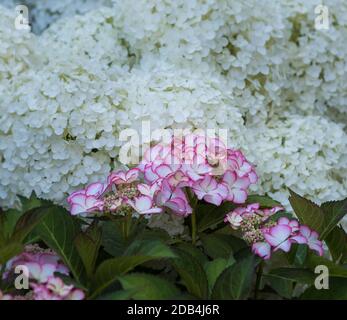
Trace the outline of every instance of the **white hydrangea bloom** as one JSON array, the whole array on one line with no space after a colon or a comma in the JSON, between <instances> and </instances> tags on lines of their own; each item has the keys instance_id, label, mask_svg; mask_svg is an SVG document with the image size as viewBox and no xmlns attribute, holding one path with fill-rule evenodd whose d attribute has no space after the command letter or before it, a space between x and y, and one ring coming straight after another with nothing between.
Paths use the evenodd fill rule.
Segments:
<instances>
[{"instance_id":1,"label":"white hydrangea bloom","mask_svg":"<svg viewBox=\"0 0 347 320\"><path fill-rule=\"evenodd\" d=\"M36 38L29 32L24 30L15 30L15 24L16 13L1 6L0 7L0 100L2 90L6 90L6 86L9 82L16 81L16 77L34 65L39 62L36 52L37 44Z\"/></svg>"},{"instance_id":2,"label":"white hydrangea bloom","mask_svg":"<svg viewBox=\"0 0 347 320\"><path fill-rule=\"evenodd\" d=\"M32 25L32 31L37 34L39 34L62 17L72 17L77 14L83 14L94 9L96 9L102 6L107 6L111 4L111 1L107 0L58 0L60 1L52 0L24 0L20 1L14 0L1 0L0 4L2 4L10 9L14 10L15 6L19 4L26 5L29 9L30 24Z\"/></svg>"},{"instance_id":3,"label":"white hydrangea bloom","mask_svg":"<svg viewBox=\"0 0 347 320\"><path fill-rule=\"evenodd\" d=\"M321 117L313 116L302 117L297 115L288 117L285 121L278 120L272 121L265 127L259 127L248 130L246 148L250 160L256 164L260 180L256 187L257 191L268 194L288 207L288 192L287 188L291 188L300 194L306 196L319 203L331 200L336 200L346 197L347 189L346 167L347 161L347 136L340 125L336 124Z\"/></svg>"}]
</instances>

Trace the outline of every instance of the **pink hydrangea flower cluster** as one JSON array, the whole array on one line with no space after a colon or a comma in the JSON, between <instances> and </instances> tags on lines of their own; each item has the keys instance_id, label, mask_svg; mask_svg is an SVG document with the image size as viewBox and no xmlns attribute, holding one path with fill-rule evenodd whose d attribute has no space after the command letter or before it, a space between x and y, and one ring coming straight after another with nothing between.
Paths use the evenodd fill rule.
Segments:
<instances>
[{"instance_id":1,"label":"pink hydrangea flower cluster","mask_svg":"<svg viewBox=\"0 0 347 320\"><path fill-rule=\"evenodd\" d=\"M252 251L259 256L266 260L271 257L271 253L280 250L282 250L289 253L292 243L305 244L311 249L315 251L320 255L323 255L323 247L317 232L304 225L300 225L296 219L290 220L284 216L275 221L268 219L277 212L284 209L281 207L274 207L270 209L260 209L259 203L254 203L244 207L240 207L227 214L224 221L230 224L233 229L240 229L243 237L248 243L252 245Z\"/></svg>"},{"instance_id":2,"label":"pink hydrangea flower cluster","mask_svg":"<svg viewBox=\"0 0 347 320\"><path fill-rule=\"evenodd\" d=\"M4 294L0 289L0 300L13 300L14 298L13 296L9 294Z\"/></svg>"},{"instance_id":3,"label":"pink hydrangea flower cluster","mask_svg":"<svg viewBox=\"0 0 347 320\"><path fill-rule=\"evenodd\" d=\"M25 266L28 271L29 283L32 290L27 296L29 296L34 300L81 300L84 298L84 294L82 290L74 288L74 285L67 285L59 278L54 274L57 273L69 275L69 269L61 262L60 257L50 250L43 250L36 245L34 246L27 246L26 251L12 259L6 264L6 270L2 278L6 279L10 277L16 266ZM11 295L7 295L7 299L11 299Z\"/></svg>"},{"instance_id":4,"label":"pink hydrangea flower cluster","mask_svg":"<svg viewBox=\"0 0 347 320\"><path fill-rule=\"evenodd\" d=\"M84 216L93 215L104 212L121 213L126 213L130 211L135 211L139 214L150 214L159 213L168 210L180 216L186 216L192 213L192 208L187 198L186 189L190 189L199 199L219 206L223 201L231 201L238 204L244 203L247 198L249 186L257 182L258 178L253 167L246 159L241 151L227 148L221 140L200 135L189 134L181 138L173 137L168 144L158 144L145 151L143 159L137 167L126 171L119 170L110 174L105 183L96 182L79 191L72 193L67 200L70 205L70 211L72 215L80 215Z\"/></svg>"}]
</instances>

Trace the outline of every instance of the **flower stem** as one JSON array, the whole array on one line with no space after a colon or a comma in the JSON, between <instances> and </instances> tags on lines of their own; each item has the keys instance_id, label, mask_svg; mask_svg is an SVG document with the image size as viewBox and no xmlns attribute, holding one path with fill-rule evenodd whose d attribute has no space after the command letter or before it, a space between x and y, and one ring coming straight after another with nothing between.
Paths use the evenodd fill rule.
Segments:
<instances>
[{"instance_id":1,"label":"flower stem","mask_svg":"<svg viewBox=\"0 0 347 320\"><path fill-rule=\"evenodd\" d=\"M195 209L193 209L191 216L191 222L192 238L192 243L195 247L196 241L196 213Z\"/></svg>"},{"instance_id":2,"label":"flower stem","mask_svg":"<svg viewBox=\"0 0 347 320\"><path fill-rule=\"evenodd\" d=\"M254 299L257 300L260 287L262 275L263 273L263 261L261 261L258 267L256 278L256 281L254 293Z\"/></svg>"},{"instance_id":3,"label":"flower stem","mask_svg":"<svg viewBox=\"0 0 347 320\"><path fill-rule=\"evenodd\" d=\"M128 239L130 233L132 218L132 213L127 213L124 220L124 238L127 239Z\"/></svg>"},{"instance_id":4,"label":"flower stem","mask_svg":"<svg viewBox=\"0 0 347 320\"><path fill-rule=\"evenodd\" d=\"M195 245L196 243L197 232L196 213L196 209L198 201L198 199L196 198L191 190L187 188L185 188L186 195L189 203L192 208L191 221L191 228L192 244Z\"/></svg>"}]
</instances>

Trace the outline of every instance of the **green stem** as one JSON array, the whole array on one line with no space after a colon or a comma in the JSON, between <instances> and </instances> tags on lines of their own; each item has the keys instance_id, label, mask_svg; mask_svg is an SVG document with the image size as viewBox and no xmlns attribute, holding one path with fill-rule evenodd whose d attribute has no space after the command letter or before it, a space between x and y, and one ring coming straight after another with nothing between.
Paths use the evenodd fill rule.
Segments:
<instances>
[{"instance_id":1,"label":"green stem","mask_svg":"<svg viewBox=\"0 0 347 320\"><path fill-rule=\"evenodd\" d=\"M194 195L190 189L186 188L186 192L187 198L191 207L192 207L191 222L191 228L192 244L194 245L196 244L197 232L196 213L196 207L198 202L196 197Z\"/></svg>"},{"instance_id":2,"label":"green stem","mask_svg":"<svg viewBox=\"0 0 347 320\"><path fill-rule=\"evenodd\" d=\"M126 239L128 239L130 233L132 218L132 214L128 212L124 218L123 225L123 237Z\"/></svg>"},{"instance_id":3,"label":"green stem","mask_svg":"<svg viewBox=\"0 0 347 320\"><path fill-rule=\"evenodd\" d=\"M196 233L197 229L196 222L196 212L194 208L191 215L191 220L192 236L192 243L195 247L196 243Z\"/></svg>"},{"instance_id":4,"label":"green stem","mask_svg":"<svg viewBox=\"0 0 347 320\"><path fill-rule=\"evenodd\" d=\"M256 281L254 293L254 299L257 300L260 287L262 275L263 273L263 261L259 264L256 277Z\"/></svg>"}]
</instances>

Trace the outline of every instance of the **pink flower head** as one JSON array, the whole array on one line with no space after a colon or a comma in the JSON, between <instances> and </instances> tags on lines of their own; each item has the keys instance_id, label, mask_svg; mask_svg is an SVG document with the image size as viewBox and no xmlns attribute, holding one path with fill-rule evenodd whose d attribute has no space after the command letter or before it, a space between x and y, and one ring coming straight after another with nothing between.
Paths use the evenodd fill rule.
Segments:
<instances>
[{"instance_id":1,"label":"pink flower head","mask_svg":"<svg viewBox=\"0 0 347 320\"><path fill-rule=\"evenodd\" d=\"M252 251L259 256L265 260L269 259L271 256L271 247L269 243L265 242L257 242L252 245Z\"/></svg>"},{"instance_id":2,"label":"pink flower head","mask_svg":"<svg viewBox=\"0 0 347 320\"><path fill-rule=\"evenodd\" d=\"M298 221L294 219L292 220L290 220L286 217L282 217L278 219L277 224L282 225L286 225L290 227L292 231L292 233L299 231L299 225Z\"/></svg>"},{"instance_id":3,"label":"pink flower head","mask_svg":"<svg viewBox=\"0 0 347 320\"><path fill-rule=\"evenodd\" d=\"M85 194L76 194L72 196L71 196L69 200L70 202L70 213L73 215L77 215L86 216L88 212L98 211L102 211L103 209L103 200L100 199L94 196L89 196Z\"/></svg>"},{"instance_id":4,"label":"pink flower head","mask_svg":"<svg viewBox=\"0 0 347 320\"><path fill-rule=\"evenodd\" d=\"M309 248L315 251L321 256L323 255L323 246L322 241L318 240L319 236L317 232L304 225L302 226L300 226L300 230L299 231L301 236L303 236L306 240L306 242Z\"/></svg>"},{"instance_id":5,"label":"pink flower head","mask_svg":"<svg viewBox=\"0 0 347 320\"><path fill-rule=\"evenodd\" d=\"M270 228L268 228L263 230L263 234L267 242L273 247L274 247L274 251L276 251L280 249L288 253L291 247L291 242L290 237L292 233L292 228L287 225L277 225Z\"/></svg>"},{"instance_id":6,"label":"pink flower head","mask_svg":"<svg viewBox=\"0 0 347 320\"><path fill-rule=\"evenodd\" d=\"M243 217L246 216L253 215L258 210L260 206L259 203L255 203L247 205L247 207L239 207L232 211L228 213L225 217L224 222L226 222L230 223L233 229L235 229L235 230L239 228L243 220Z\"/></svg>"},{"instance_id":7,"label":"pink flower head","mask_svg":"<svg viewBox=\"0 0 347 320\"><path fill-rule=\"evenodd\" d=\"M223 176L223 180L222 181L226 184L228 189L227 200L231 201L238 204L244 203L246 200L248 195L247 190L250 184L250 180L246 177L239 178L236 173L228 170Z\"/></svg>"},{"instance_id":8,"label":"pink flower head","mask_svg":"<svg viewBox=\"0 0 347 320\"><path fill-rule=\"evenodd\" d=\"M157 195L156 199L156 203L160 206L164 206L170 209L175 213L182 216L186 216L192 213L192 209L187 201L185 193L179 188L173 188L165 179L162 184L161 188Z\"/></svg>"},{"instance_id":9,"label":"pink flower head","mask_svg":"<svg viewBox=\"0 0 347 320\"><path fill-rule=\"evenodd\" d=\"M303 236L298 232L300 227L298 221L294 219L293 220L289 220L289 219L285 217L281 217L277 222L278 225L285 225L290 227L291 229L291 236L290 240L293 242L300 243L298 244L303 244L307 243L307 241L305 237Z\"/></svg>"},{"instance_id":10,"label":"pink flower head","mask_svg":"<svg viewBox=\"0 0 347 320\"><path fill-rule=\"evenodd\" d=\"M241 213L235 210L236 211L230 212L225 216L224 222L226 222L230 223L231 227L236 230L237 229L240 227L243 220L242 215Z\"/></svg>"},{"instance_id":11,"label":"pink flower head","mask_svg":"<svg viewBox=\"0 0 347 320\"><path fill-rule=\"evenodd\" d=\"M7 272L3 275L6 277L9 270L13 269L17 266L22 265L27 267L29 272L29 277L34 279L40 282L45 282L49 276L51 276L56 272L67 275L69 274L68 268L60 262L60 258L56 254L52 253L33 253L25 252L10 260L6 265Z\"/></svg>"},{"instance_id":12,"label":"pink flower head","mask_svg":"<svg viewBox=\"0 0 347 320\"><path fill-rule=\"evenodd\" d=\"M197 196L199 200L203 199L207 202L214 204L218 206L222 203L222 201L226 199L228 194L228 190L227 186L223 183L218 183L215 179L210 176L206 176L201 180L197 181L193 184L192 189Z\"/></svg>"},{"instance_id":13,"label":"pink flower head","mask_svg":"<svg viewBox=\"0 0 347 320\"><path fill-rule=\"evenodd\" d=\"M159 184L155 183L154 183L150 185L146 184L138 184L137 187L138 191L143 195L150 197L152 200L154 197L154 196L156 193L160 188Z\"/></svg>"},{"instance_id":14,"label":"pink flower head","mask_svg":"<svg viewBox=\"0 0 347 320\"><path fill-rule=\"evenodd\" d=\"M177 188L175 187L181 188L189 186L191 186L193 182L191 181L189 177L188 177L180 170L178 170L167 177L166 179L170 185L171 186Z\"/></svg>"},{"instance_id":15,"label":"pink flower head","mask_svg":"<svg viewBox=\"0 0 347 320\"><path fill-rule=\"evenodd\" d=\"M54 277L50 277L45 284L30 283L33 290L35 300L80 300L84 299L84 295L83 291L79 289L75 289L73 285L66 285L60 278Z\"/></svg>"},{"instance_id":16,"label":"pink flower head","mask_svg":"<svg viewBox=\"0 0 347 320\"><path fill-rule=\"evenodd\" d=\"M263 210L264 216L269 217L280 211L283 211L284 209L284 208L280 206L276 206L274 207L273 207L269 209L268 208L264 209Z\"/></svg>"},{"instance_id":17,"label":"pink flower head","mask_svg":"<svg viewBox=\"0 0 347 320\"><path fill-rule=\"evenodd\" d=\"M220 139L216 138L212 138L208 140L208 143L206 153L207 162L212 166L212 175L223 175L228 168L227 165L227 149L225 145Z\"/></svg>"},{"instance_id":18,"label":"pink flower head","mask_svg":"<svg viewBox=\"0 0 347 320\"><path fill-rule=\"evenodd\" d=\"M238 177L247 177L252 184L256 183L258 179L258 178L252 165L248 162L244 156L241 151L228 149L228 153L227 160L228 170L233 171L235 171Z\"/></svg>"},{"instance_id":19,"label":"pink flower head","mask_svg":"<svg viewBox=\"0 0 347 320\"><path fill-rule=\"evenodd\" d=\"M144 168L144 176L146 181L150 183L154 183L160 181L168 176L172 174L176 171L178 167L176 165L162 164L157 164L159 165L153 164L147 164Z\"/></svg>"},{"instance_id":20,"label":"pink flower head","mask_svg":"<svg viewBox=\"0 0 347 320\"><path fill-rule=\"evenodd\" d=\"M73 202L73 198L77 195L81 195L92 196L97 198L103 195L107 188L107 185L103 183L97 182L89 185L84 189L79 190L72 193L67 199L68 203L72 204Z\"/></svg>"},{"instance_id":21,"label":"pink flower head","mask_svg":"<svg viewBox=\"0 0 347 320\"><path fill-rule=\"evenodd\" d=\"M13 300L13 297L9 294L3 294L1 290L0 291L0 300Z\"/></svg>"},{"instance_id":22,"label":"pink flower head","mask_svg":"<svg viewBox=\"0 0 347 320\"><path fill-rule=\"evenodd\" d=\"M154 206L153 200L148 196L140 196L136 198L135 197L134 201L129 199L127 202L134 210L140 214L151 214L158 213L162 212L162 209Z\"/></svg>"},{"instance_id":23,"label":"pink flower head","mask_svg":"<svg viewBox=\"0 0 347 320\"><path fill-rule=\"evenodd\" d=\"M87 212L98 211L102 211L103 206L103 202L100 198L104 193L107 189L107 185L99 182L97 182L89 185L84 189L73 192L67 199L67 200L70 205L70 211L72 215L86 215Z\"/></svg>"},{"instance_id":24,"label":"pink flower head","mask_svg":"<svg viewBox=\"0 0 347 320\"><path fill-rule=\"evenodd\" d=\"M136 181L138 178L140 170L138 168L134 168L127 171L119 170L110 174L107 179L108 185L116 184L117 185L126 183L130 183Z\"/></svg>"}]
</instances>

